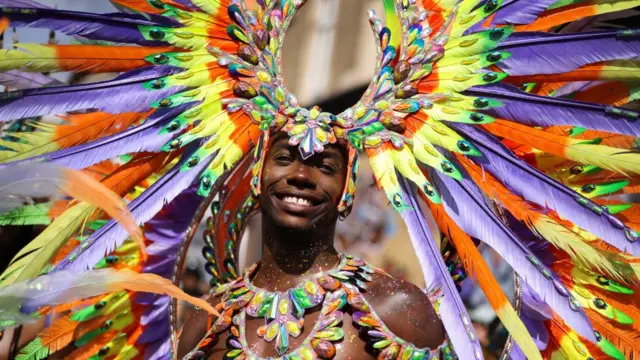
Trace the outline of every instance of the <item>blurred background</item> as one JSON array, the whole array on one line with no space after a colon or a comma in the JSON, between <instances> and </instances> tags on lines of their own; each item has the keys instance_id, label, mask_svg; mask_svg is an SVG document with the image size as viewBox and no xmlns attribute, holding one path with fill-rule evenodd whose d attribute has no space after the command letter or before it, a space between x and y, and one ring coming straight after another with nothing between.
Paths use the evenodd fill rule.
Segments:
<instances>
[{"instance_id":1,"label":"blurred background","mask_svg":"<svg viewBox=\"0 0 640 360\"><path fill-rule=\"evenodd\" d=\"M287 86L296 96L301 104L308 106L319 105L323 110L338 113L357 102L374 74L376 54L374 36L369 25L367 10L372 9L382 16L382 3L378 0L309 0L294 20L285 40L283 66ZM338 223L336 245L340 251L360 257L385 270L397 278L408 280L424 288L423 277L403 222L390 205L382 192L377 191L368 162L362 159L355 204L352 214L344 221ZM490 359L498 356L506 338L506 334L480 291L475 289L472 280L466 280L462 287L462 295L469 308L481 341L485 347L486 357ZM202 235L207 228L202 223L188 253L182 286L191 295L201 296L209 291L209 276L204 270L205 261L201 254L204 244ZM0 227L0 268L4 268L18 250L37 234L40 228L24 227ZM17 33L10 29L4 35L2 47L8 48L17 42L55 43L66 44L79 41L64 35L38 29L20 29ZM240 264L244 268L260 258L260 218L252 219L241 243ZM77 11L111 12L116 10L108 0L39 0L43 5ZM489 247L481 247L488 262L496 271L496 276L509 296L513 296L513 272ZM51 84L89 82L105 80L117 74L109 74L89 77L60 73L51 75ZM25 123L12 123L4 127L26 127ZM440 239L440 234L434 233L435 239ZM54 118L48 121L60 121Z\"/></svg>"}]
</instances>

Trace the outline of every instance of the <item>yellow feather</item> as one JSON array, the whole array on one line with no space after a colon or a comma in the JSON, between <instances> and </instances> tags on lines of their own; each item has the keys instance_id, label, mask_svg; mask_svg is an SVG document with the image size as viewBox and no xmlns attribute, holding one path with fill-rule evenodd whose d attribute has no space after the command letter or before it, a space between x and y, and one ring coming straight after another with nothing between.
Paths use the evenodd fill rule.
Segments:
<instances>
[{"instance_id":1,"label":"yellow feather","mask_svg":"<svg viewBox=\"0 0 640 360\"><path fill-rule=\"evenodd\" d=\"M38 236L34 239L15 256L9 266L0 276L1 285L8 285L38 276L56 252L73 233L77 231L94 209L89 203L81 202L68 209L58 217Z\"/></svg>"}]
</instances>

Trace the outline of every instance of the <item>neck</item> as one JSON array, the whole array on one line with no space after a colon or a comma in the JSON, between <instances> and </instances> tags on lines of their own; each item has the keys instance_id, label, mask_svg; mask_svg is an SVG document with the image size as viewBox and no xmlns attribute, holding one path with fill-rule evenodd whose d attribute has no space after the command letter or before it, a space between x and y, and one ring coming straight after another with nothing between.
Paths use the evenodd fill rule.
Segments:
<instances>
[{"instance_id":1,"label":"neck","mask_svg":"<svg viewBox=\"0 0 640 360\"><path fill-rule=\"evenodd\" d=\"M326 227L326 231L296 231L271 223L263 217L262 235L263 249L260 268L252 281L254 285L271 291L283 291L298 285L313 275L333 268L339 263L340 257L333 244L335 226Z\"/></svg>"}]
</instances>

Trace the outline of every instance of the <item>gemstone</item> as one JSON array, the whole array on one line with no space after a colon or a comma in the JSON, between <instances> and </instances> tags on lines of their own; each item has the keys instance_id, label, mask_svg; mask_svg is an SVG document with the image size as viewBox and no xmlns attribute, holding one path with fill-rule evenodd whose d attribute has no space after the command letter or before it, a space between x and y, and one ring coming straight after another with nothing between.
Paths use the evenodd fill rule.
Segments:
<instances>
[{"instance_id":1,"label":"gemstone","mask_svg":"<svg viewBox=\"0 0 640 360\"><path fill-rule=\"evenodd\" d=\"M411 97L417 94L418 90L414 86L410 84L406 84L406 85L399 88L395 93L395 97L399 99L406 99Z\"/></svg>"},{"instance_id":2,"label":"gemstone","mask_svg":"<svg viewBox=\"0 0 640 360\"><path fill-rule=\"evenodd\" d=\"M377 349L381 349L386 347L391 344L392 340L390 339L383 339L385 340L378 341L373 344L373 347Z\"/></svg>"},{"instance_id":3,"label":"gemstone","mask_svg":"<svg viewBox=\"0 0 640 360\"><path fill-rule=\"evenodd\" d=\"M167 63L171 60L170 59L167 55L163 54L159 54L155 56L154 57L153 59L156 64L160 64L162 65Z\"/></svg>"},{"instance_id":4,"label":"gemstone","mask_svg":"<svg viewBox=\"0 0 640 360\"><path fill-rule=\"evenodd\" d=\"M270 342L278 335L279 325L276 321L272 321L267 327L267 329L265 333L264 338L267 342Z\"/></svg>"},{"instance_id":5,"label":"gemstone","mask_svg":"<svg viewBox=\"0 0 640 360\"><path fill-rule=\"evenodd\" d=\"M285 325L289 334L290 334L294 337L298 337L301 333L301 328L298 323L297 321L287 321Z\"/></svg>"},{"instance_id":6,"label":"gemstone","mask_svg":"<svg viewBox=\"0 0 640 360\"><path fill-rule=\"evenodd\" d=\"M287 314L289 309L289 304L286 298L284 298L280 300L278 306L278 311L283 315Z\"/></svg>"},{"instance_id":7,"label":"gemstone","mask_svg":"<svg viewBox=\"0 0 640 360\"><path fill-rule=\"evenodd\" d=\"M497 41L501 39L504 35L505 33L505 29L503 28L496 28L492 30L491 30L489 34L490 39L493 41Z\"/></svg>"},{"instance_id":8,"label":"gemstone","mask_svg":"<svg viewBox=\"0 0 640 360\"><path fill-rule=\"evenodd\" d=\"M257 333L260 337L264 337L264 336L266 333L267 329L267 325L262 325L257 329Z\"/></svg>"},{"instance_id":9,"label":"gemstone","mask_svg":"<svg viewBox=\"0 0 640 360\"><path fill-rule=\"evenodd\" d=\"M246 45L241 45L238 49L238 55L240 58L253 65L257 65L259 64L259 60L258 56L251 46L244 44Z\"/></svg>"},{"instance_id":10,"label":"gemstone","mask_svg":"<svg viewBox=\"0 0 640 360\"><path fill-rule=\"evenodd\" d=\"M285 325L281 325L279 331L278 336L276 342L276 350L280 356L281 355L284 354L287 350L289 346L289 341L287 331Z\"/></svg>"},{"instance_id":11,"label":"gemstone","mask_svg":"<svg viewBox=\"0 0 640 360\"><path fill-rule=\"evenodd\" d=\"M503 53L495 51L497 52L492 52L486 56L486 59L491 62L496 62L502 59L502 54Z\"/></svg>"},{"instance_id":12,"label":"gemstone","mask_svg":"<svg viewBox=\"0 0 640 360\"><path fill-rule=\"evenodd\" d=\"M307 281L305 284L305 288L311 295L315 295L318 293L318 289L315 283L311 281Z\"/></svg>"},{"instance_id":13,"label":"gemstone","mask_svg":"<svg viewBox=\"0 0 640 360\"><path fill-rule=\"evenodd\" d=\"M323 330L316 333L314 337L318 339L322 339L326 340L335 341L343 339L344 335L344 332L342 328L330 328Z\"/></svg>"},{"instance_id":14,"label":"gemstone","mask_svg":"<svg viewBox=\"0 0 640 360\"><path fill-rule=\"evenodd\" d=\"M330 342L325 340L318 339L314 339L311 341L311 345L318 356L323 359L332 359L336 354L336 349L334 345Z\"/></svg>"},{"instance_id":15,"label":"gemstone","mask_svg":"<svg viewBox=\"0 0 640 360\"><path fill-rule=\"evenodd\" d=\"M264 29L258 29L253 32L252 36L255 44L260 50L264 50L265 49L269 42L269 36L268 32Z\"/></svg>"},{"instance_id":16,"label":"gemstone","mask_svg":"<svg viewBox=\"0 0 640 360\"><path fill-rule=\"evenodd\" d=\"M363 297L359 295L349 295L347 300L350 305L357 311L366 312L370 312L370 308L369 307L366 303Z\"/></svg>"},{"instance_id":17,"label":"gemstone","mask_svg":"<svg viewBox=\"0 0 640 360\"><path fill-rule=\"evenodd\" d=\"M408 62L404 61L401 61L395 66L393 74L393 78L395 83L398 84L405 80L408 76L411 70L411 66Z\"/></svg>"},{"instance_id":18,"label":"gemstone","mask_svg":"<svg viewBox=\"0 0 640 360\"><path fill-rule=\"evenodd\" d=\"M306 346L301 347L299 351L300 353L301 358L304 360L312 360L314 359L316 354L315 353L311 348L305 345Z\"/></svg>"},{"instance_id":19,"label":"gemstone","mask_svg":"<svg viewBox=\"0 0 640 360\"><path fill-rule=\"evenodd\" d=\"M259 317L264 317L269 309L270 309L272 303L274 299L274 296L268 296L262 303L257 315Z\"/></svg>"},{"instance_id":20,"label":"gemstone","mask_svg":"<svg viewBox=\"0 0 640 360\"><path fill-rule=\"evenodd\" d=\"M599 298L595 298L593 301L593 302L596 307L597 308L603 310L607 309L608 306L606 302L603 300Z\"/></svg>"},{"instance_id":21,"label":"gemstone","mask_svg":"<svg viewBox=\"0 0 640 360\"><path fill-rule=\"evenodd\" d=\"M478 113L470 113L472 114L468 117L474 122L480 122L484 120L484 116L482 114Z\"/></svg>"},{"instance_id":22,"label":"gemstone","mask_svg":"<svg viewBox=\"0 0 640 360\"><path fill-rule=\"evenodd\" d=\"M250 99L256 97L258 94L257 90L254 88L249 84L245 82L239 82L241 81L234 83L233 90L234 94L240 97Z\"/></svg>"},{"instance_id":23,"label":"gemstone","mask_svg":"<svg viewBox=\"0 0 640 360\"><path fill-rule=\"evenodd\" d=\"M296 299L300 305L306 309L311 307L314 306L314 305L309 297L308 297L303 289L293 289L293 294Z\"/></svg>"},{"instance_id":24,"label":"gemstone","mask_svg":"<svg viewBox=\"0 0 640 360\"><path fill-rule=\"evenodd\" d=\"M153 29L149 31L149 33L150 37L155 40L160 40L164 39L165 35L165 33L163 30L159 29Z\"/></svg>"},{"instance_id":25,"label":"gemstone","mask_svg":"<svg viewBox=\"0 0 640 360\"><path fill-rule=\"evenodd\" d=\"M403 348L402 351L400 359L403 360L408 360L410 359L412 354L413 354L413 348L410 344L406 344L406 347Z\"/></svg>"},{"instance_id":26,"label":"gemstone","mask_svg":"<svg viewBox=\"0 0 640 360\"><path fill-rule=\"evenodd\" d=\"M483 75L482 79L487 82L491 82L496 80L498 78L498 74L494 72L488 72L484 75Z\"/></svg>"}]
</instances>

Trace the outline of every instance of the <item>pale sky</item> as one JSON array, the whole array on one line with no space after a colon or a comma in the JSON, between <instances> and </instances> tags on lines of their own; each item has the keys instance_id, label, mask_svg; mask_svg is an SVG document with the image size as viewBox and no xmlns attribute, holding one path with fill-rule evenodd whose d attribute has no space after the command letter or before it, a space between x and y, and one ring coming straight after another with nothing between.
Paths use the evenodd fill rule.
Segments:
<instances>
[{"instance_id":1,"label":"pale sky","mask_svg":"<svg viewBox=\"0 0 640 360\"><path fill-rule=\"evenodd\" d=\"M112 4L107 0L35 0L46 6L55 7L59 9L79 11L89 11L101 13L112 12L116 11ZM49 30L38 29L22 28L18 30L19 42L25 42L46 43L48 39ZM12 45L13 32L10 28L5 32L5 47ZM57 33L56 38L60 44L64 44L70 41L69 37Z\"/></svg>"}]
</instances>

